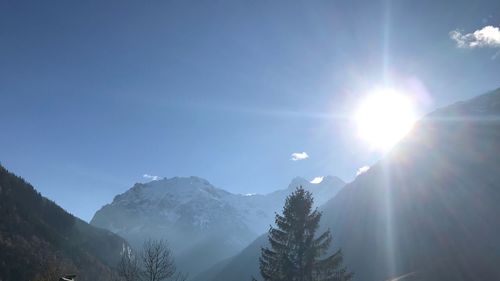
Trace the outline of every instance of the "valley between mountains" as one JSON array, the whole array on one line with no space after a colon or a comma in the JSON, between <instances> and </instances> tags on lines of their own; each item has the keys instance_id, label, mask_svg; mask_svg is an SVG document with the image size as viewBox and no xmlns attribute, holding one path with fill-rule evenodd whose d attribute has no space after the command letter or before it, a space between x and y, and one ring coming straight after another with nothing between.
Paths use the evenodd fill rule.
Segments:
<instances>
[{"instance_id":1,"label":"valley between mountains","mask_svg":"<svg viewBox=\"0 0 500 281\"><path fill-rule=\"evenodd\" d=\"M320 230L330 229L334 237L331 251L342 249L345 266L355 274L355 280L442 281L481 281L500 280L500 172L500 88L483 95L436 110L419 121L411 132L384 157L349 184L334 176L326 176L314 183L299 177L292 180L288 187L266 194L235 194L216 187L200 177L173 177L136 184L97 211L89 224L68 213L49 199L44 197L29 183L0 166L0 276L6 280L28 280L38 277L49 269L76 272L81 280L111 280L116 274L116 266L123 254L138 248L149 238L167 240L180 270L189 274L189 279L195 281L225 281L246 280L259 276L258 263L261 248L268 245L266 233L273 221L275 212L280 212L286 197L297 187L301 186L312 193L318 210L322 212Z\"/></svg>"},{"instance_id":2,"label":"valley between mountains","mask_svg":"<svg viewBox=\"0 0 500 281\"><path fill-rule=\"evenodd\" d=\"M221 261L236 254L258 237L267 231L274 220L274 212L280 212L286 197L296 188L300 186L312 192L316 199L316 205L319 206L335 196L345 184L340 178L325 175L319 183L312 183L300 177L293 179L287 188L267 194L234 194L215 187L206 180L198 177L179 177L135 184L131 189L115 197L113 202L101 208L90 221L92 225L107 229L125 238L134 248L140 248L146 239L166 239L175 254L178 267L191 274L196 274L207 269Z\"/></svg>"}]
</instances>

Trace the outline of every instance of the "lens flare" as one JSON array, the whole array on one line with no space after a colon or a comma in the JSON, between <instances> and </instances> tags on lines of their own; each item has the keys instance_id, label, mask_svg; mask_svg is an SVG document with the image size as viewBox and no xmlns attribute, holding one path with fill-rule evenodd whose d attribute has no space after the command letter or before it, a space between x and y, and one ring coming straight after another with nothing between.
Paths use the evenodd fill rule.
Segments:
<instances>
[{"instance_id":1,"label":"lens flare","mask_svg":"<svg viewBox=\"0 0 500 281\"><path fill-rule=\"evenodd\" d=\"M367 142L374 148L386 151L392 147L410 131L416 120L416 115L412 101L409 97L393 89L381 89L374 91L365 98L361 103L355 115L355 119L357 126L359 137Z\"/></svg>"}]
</instances>

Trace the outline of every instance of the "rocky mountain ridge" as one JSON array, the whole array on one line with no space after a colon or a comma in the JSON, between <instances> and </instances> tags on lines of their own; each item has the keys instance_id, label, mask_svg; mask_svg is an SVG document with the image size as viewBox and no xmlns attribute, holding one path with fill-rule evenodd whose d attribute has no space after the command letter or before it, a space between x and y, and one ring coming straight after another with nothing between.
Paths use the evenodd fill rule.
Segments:
<instances>
[{"instance_id":1,"label":"rocky mountain ridge","mask_svg":"<svg viewBox=\"0 0 500 281\"><path fill-rule=\"evenodd\" d=\"M125 238L137 249L144 240L150 238L165 239L169 241L181 267L186 271L195 272L237 253L259 235L265 232L274 220L274 213L280 210L287 195L299 185L318 196L318 206L334 196L345 184L341 179L331 176L323 177L321 181L314 183L299 177L292 180L287 189L280 190L267 194L234 194L213 186L206 179L194 177L183 177L165 178L145 183L138 183L124 193L116 196L110 204L103 206L94 216L90 224L107 229ZM198 260L196 268L190 266L193 260Z\"/></svg>"}]
</instances>

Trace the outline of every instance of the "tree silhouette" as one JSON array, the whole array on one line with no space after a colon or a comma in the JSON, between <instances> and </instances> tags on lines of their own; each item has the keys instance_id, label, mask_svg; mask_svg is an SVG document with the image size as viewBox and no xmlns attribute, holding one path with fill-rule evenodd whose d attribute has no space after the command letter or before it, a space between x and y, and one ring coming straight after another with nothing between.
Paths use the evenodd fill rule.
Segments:
<instances>
[{"instance_id":1,"label":"tree silhouette","mask_svg":"<svg viewBox=\"0 0 500 281\"><path fill-rule=\"evenodd\" d=\"M282 215L276 214L275 223L277 227L270 227L268 237L271 248L261 248L260 271L265 281L343 281L350 280L353 276L342 265L342 254L339 250L330 255L325 257L332 241L332 236L329 230L315 237L322 214L316 210L312 210L313 198L311 193L299 186L286 200Z\"/></svg>"},{"instance_id":2,"label":"tree silhouette","mask_svg":"<svg viewBox=\"0 0 500 281\"><path fill-rule=\"evenodd\" d=\"M127 281L161 281L165 280L176 281L184 281L187 279L187 275L177 271L172 253L165 240L152 240L150 239L144 242L142 251L139 256L132 252L132 250L128 249L122 253L122 257L118 265L118 271L120 280Z\"/></svg>"}]
</instances>

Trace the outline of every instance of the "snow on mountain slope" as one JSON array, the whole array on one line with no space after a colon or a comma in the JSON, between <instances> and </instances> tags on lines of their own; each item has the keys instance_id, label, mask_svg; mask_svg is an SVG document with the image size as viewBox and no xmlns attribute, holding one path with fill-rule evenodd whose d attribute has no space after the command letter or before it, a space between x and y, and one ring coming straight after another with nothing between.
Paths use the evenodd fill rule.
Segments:
<instances>
[{"instance_id":1,"label":"snow on mountain slope","mask_svg":"<svg viewBox=\"0 0 500 281\"><path fill-rule=\"evenodd\" d=\"M312 183L300 177L293 179L288 188L263 195L259 194L251 195L234 194L215 187L206 180L198 177L182 177L166 178L142 184L138 183L124 193L116 196L111 204L104 205L94 216L90 224L107 229L125 238L138 249L145 239L152 238L168 240L181 268L191 273L195 273L208 267L223 259L235 254L268 229L269 225L274 222L274 213L282 208L285 199L297 186L302 186L314 194L319 206L331 198L346 184L339 178L328 176L318 183Z\"/></svg>"}]
</instances>

